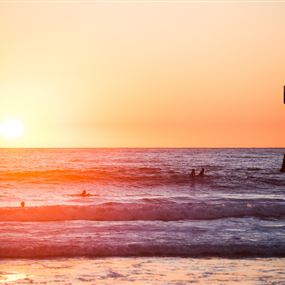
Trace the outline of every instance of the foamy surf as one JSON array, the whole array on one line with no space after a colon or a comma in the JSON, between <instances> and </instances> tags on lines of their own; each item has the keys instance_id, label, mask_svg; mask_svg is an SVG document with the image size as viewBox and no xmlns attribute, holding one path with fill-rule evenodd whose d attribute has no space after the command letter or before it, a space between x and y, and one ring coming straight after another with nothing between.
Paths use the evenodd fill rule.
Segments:
<instances>
[{"instance_id":1,"label":"foamy surf","mask_svg":"<svg viewBox=\"0 0 285 285\"><path fill-rule=\"evenodd\" d=\"M274 219L265 221L253 218L239 219L227 219L204 221L183 221L179 222L145 221L115 222L100 222L84 221L33 223L1 222L0 245L0 257L18 257L35 258L58 257L77 257L81 256L98 257L109 257L118 256L122 257L135 256L145 256L160 257L165 256L188 257L203 257L207 256L222 257L285 257L285 246L283 242L284 238L285 220L279 221L278 225Z\"/></svg>"}]
</instances>

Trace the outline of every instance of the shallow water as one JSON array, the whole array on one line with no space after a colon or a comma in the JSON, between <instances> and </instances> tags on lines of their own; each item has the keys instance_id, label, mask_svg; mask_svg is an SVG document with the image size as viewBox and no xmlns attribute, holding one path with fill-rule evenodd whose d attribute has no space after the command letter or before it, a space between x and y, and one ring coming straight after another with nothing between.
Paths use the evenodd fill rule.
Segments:
<instances>
[{"instance_id":1,"label":"shallow water","mask_svg":"<svg viewBox=\"0 0 285 285\"><path fill-rule=\"evenodd\" d=\"M216 258L204 259L182 258L143 258L98 258L94 259L82 258L70 258L34 260L8 259L0 261L0 284L106 284L134 284L138 285L151 284L218 284L285 284L284 259L277 258L257 259L228 259Z\"/></svg>"}]
</instances>

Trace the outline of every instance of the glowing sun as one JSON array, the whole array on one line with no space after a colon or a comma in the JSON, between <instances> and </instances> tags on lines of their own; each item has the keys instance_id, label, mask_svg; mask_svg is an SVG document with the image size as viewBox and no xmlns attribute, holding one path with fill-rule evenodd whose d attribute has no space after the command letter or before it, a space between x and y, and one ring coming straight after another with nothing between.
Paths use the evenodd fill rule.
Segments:
<instances>
[{"instance_id":1,"label":"glowing sun","mask_svg":"<svg viewBox=\"0 0 285 285\"><path fill-rule=\"evenodd\" d=\"M9 119L0 124L0 134L2 134L5 138L10 139L16 139L22 137L24 134L24 127L23 123L19 120L13 119Z\"/></svg>"}]
</instances>

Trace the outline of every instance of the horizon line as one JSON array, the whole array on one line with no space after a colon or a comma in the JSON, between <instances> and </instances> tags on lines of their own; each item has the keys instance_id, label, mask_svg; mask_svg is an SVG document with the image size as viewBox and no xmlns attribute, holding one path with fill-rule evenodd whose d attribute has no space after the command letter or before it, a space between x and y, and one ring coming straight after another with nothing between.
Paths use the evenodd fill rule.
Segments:
<instances>
[{"instance_id":1,"label":"horizon line","mask_svg":"<svg viewBox=\"0 0 285 285\"><path fill-rule=\"evenodd\" d=\"M100 146L102 147L0 147L0 150L5 149L285 149L285 146L281 147L282 146L266 147L256 147L252 146L240 147L229 146L225 147L213 147L209 146L201 147L193 147L189 146L185 147L138 147L104 147Z\"/></svg>"},{"instance_id":2,"label":"horizon line","mask_svg":"<svg viewBox=\"0 0 285 285\"><path fill-rule=\"evenodd\" d=\"M32 3L36 4L41 3L51 3L55 4L57 3L61 4L66 3L86 4L91 3L97 4L120 3L126 4L127 3L136 3L147 4L156 3L154 4L161 3L173 3L177 4L190 3L197 3L195 4L204 3L230 3L228 4L235 3L251 3L249 4L258 3L285 3L285 0L0 0L0 3Z\"/></svg>"}]
</instances>

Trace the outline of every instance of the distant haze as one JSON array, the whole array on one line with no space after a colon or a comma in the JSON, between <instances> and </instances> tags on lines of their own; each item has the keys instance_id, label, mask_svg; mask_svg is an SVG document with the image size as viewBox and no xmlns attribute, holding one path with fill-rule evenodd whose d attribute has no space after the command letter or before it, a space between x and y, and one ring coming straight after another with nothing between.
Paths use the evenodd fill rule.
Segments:
<instances>
[{"instance_id":1,"label":"distant haze","mask_svg":"<svg viewBox=\"0 0 285 285\"><path fill-rule=\"evenodd\" d=\"M22 121L26 130L25 136L17 140L10 140L0 137L0 147L240 147L285 147L285 107L283 100L283 87L285 80L285 3L203 3L176 3L171 3L0 3L0 123L8 118L16 118Z\"/></svg>"}]
</instances>

